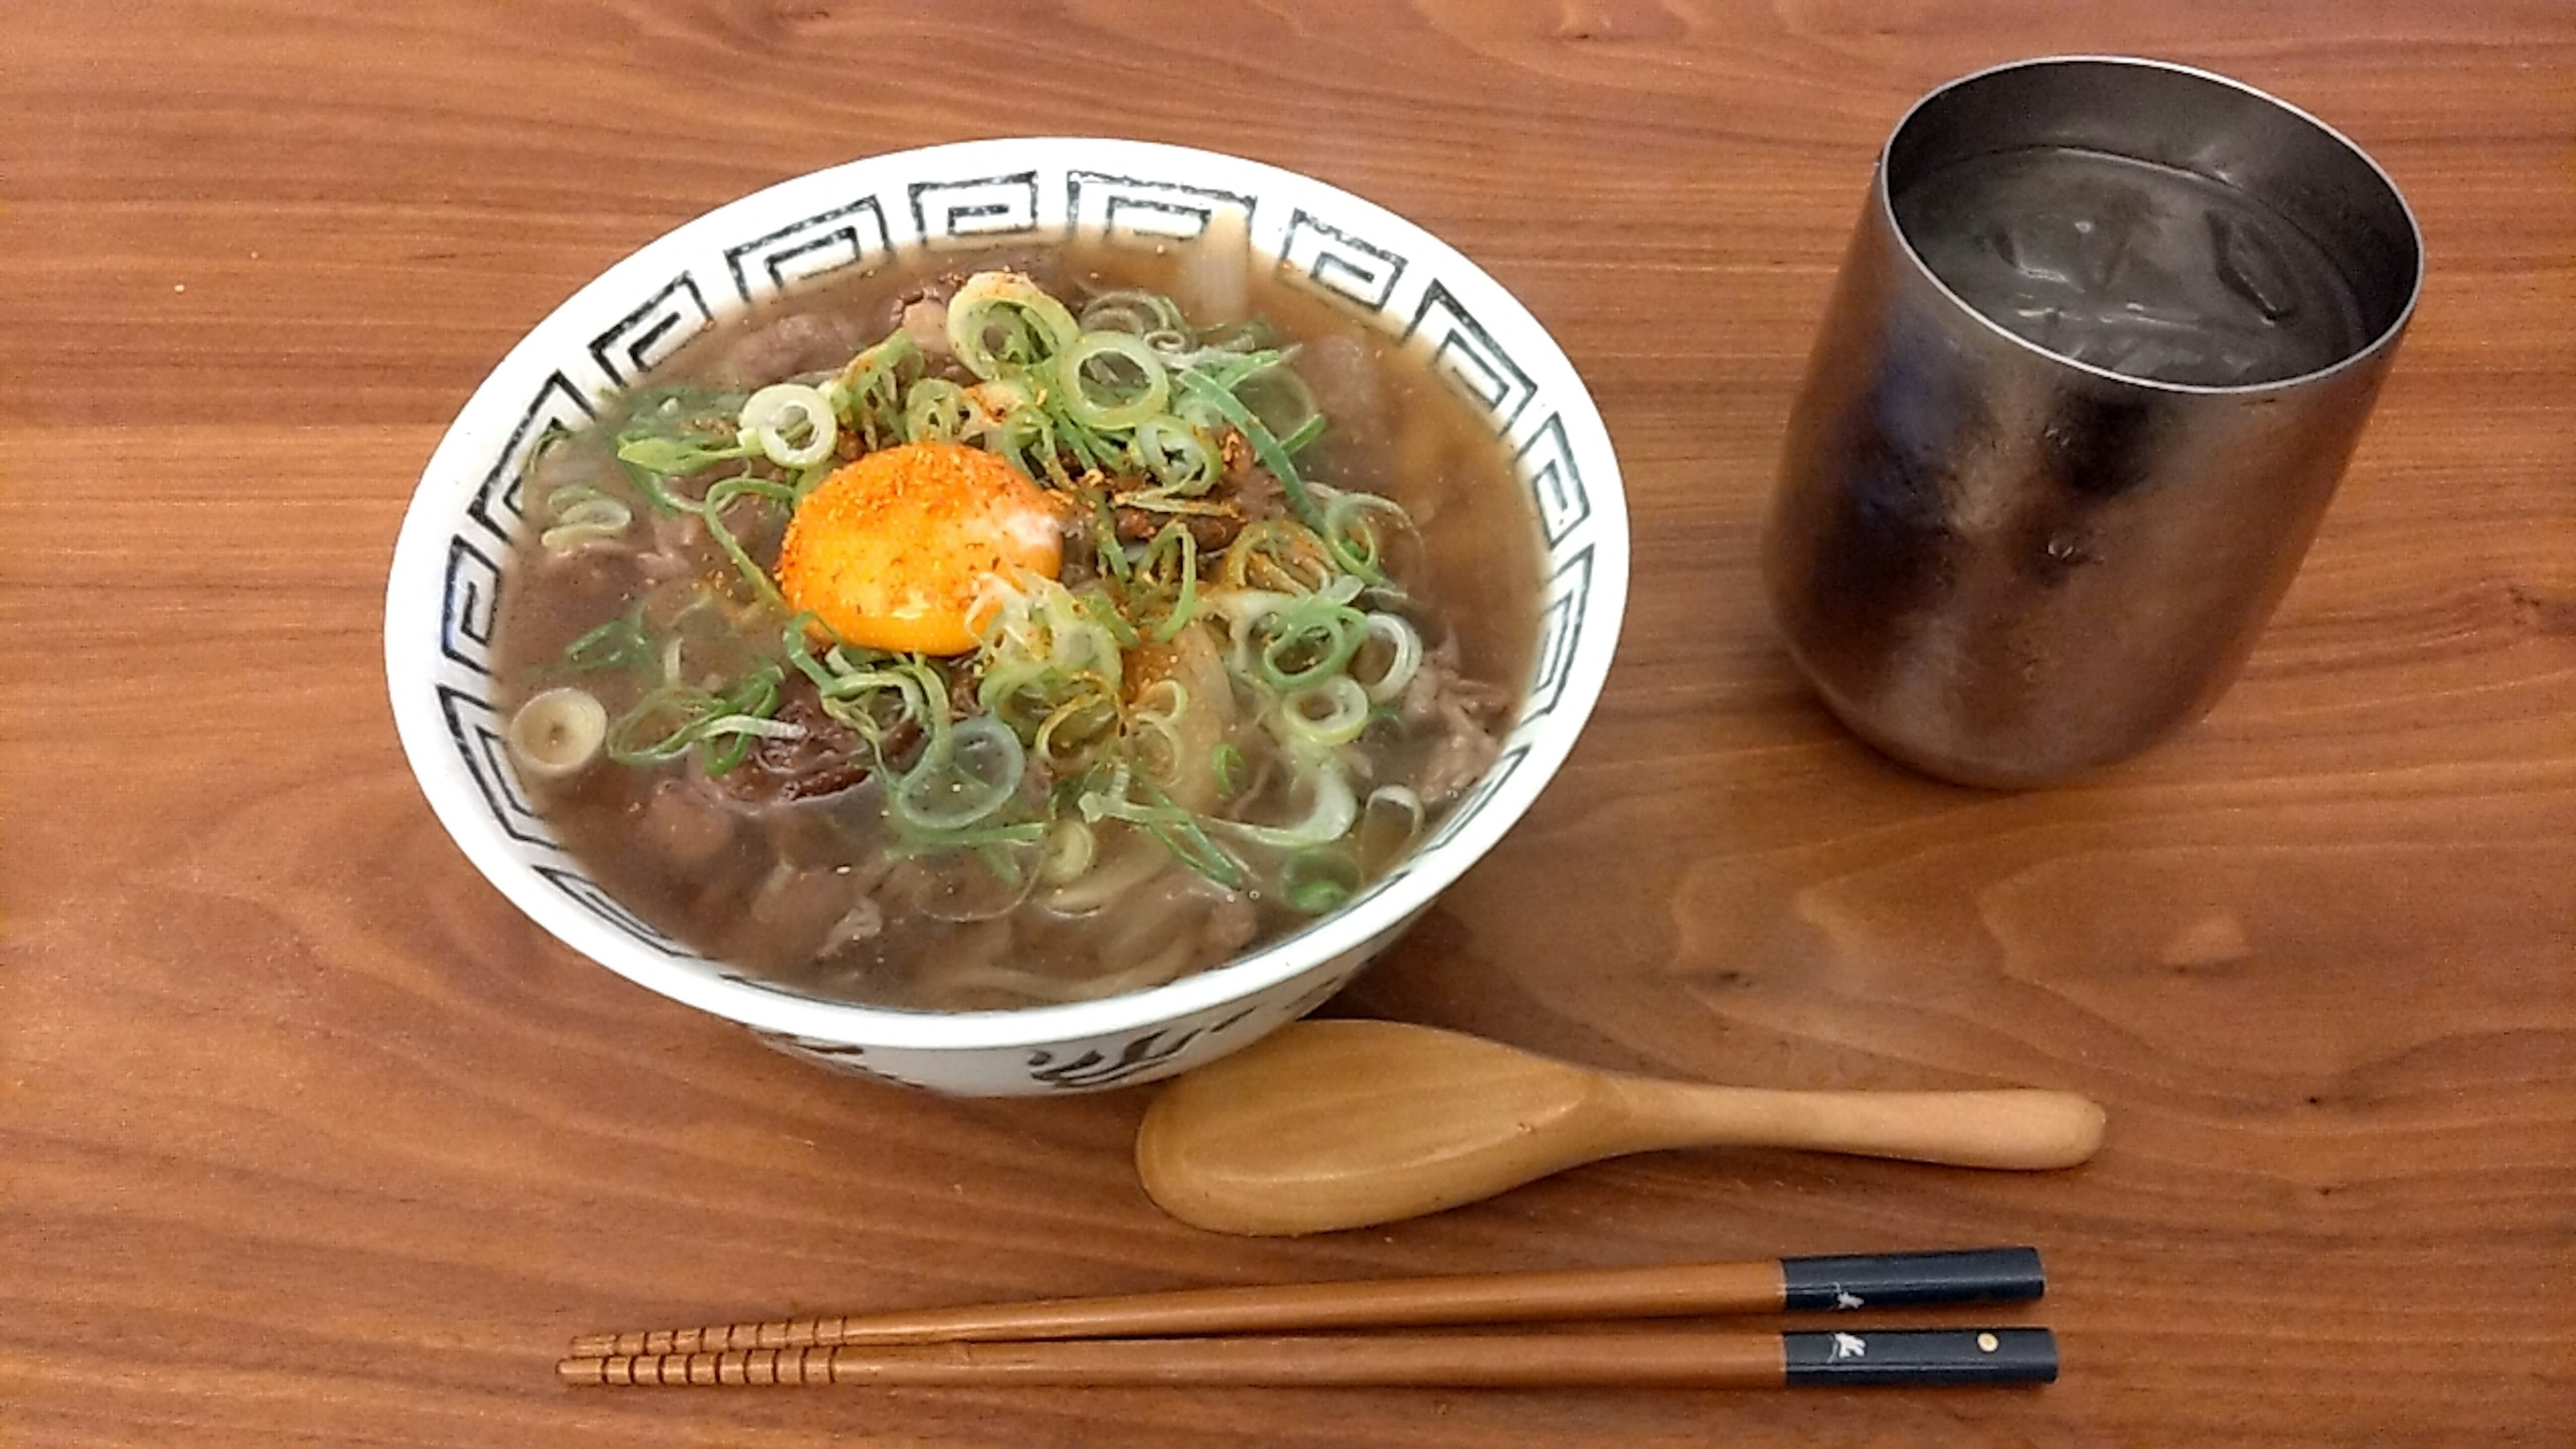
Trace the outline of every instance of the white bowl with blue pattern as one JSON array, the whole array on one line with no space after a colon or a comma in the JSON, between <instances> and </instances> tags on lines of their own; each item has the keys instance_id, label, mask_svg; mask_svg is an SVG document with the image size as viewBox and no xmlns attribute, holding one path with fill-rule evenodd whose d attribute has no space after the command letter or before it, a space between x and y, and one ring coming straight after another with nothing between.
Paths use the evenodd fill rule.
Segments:
<instances>
[{"instance_id":1,"label":"white bowl with blue pattern","mask_svg":"<svg viewBox=\"0 0 2576 1449\"><path fill-rule=\"evenodd\" d=\"M385 663L399 735L425 796L464 854L514 904L567 945L637 984L750 1028L770 1045L828 1067L963 1095L1015 1095L1098 1089L1172 1075L1244 1046L1327 1000L1504 835L1558 770L1594 705L1611 662L1628 584L1630 544L1616 458L1595 405L1564 354L1518 301L1459 253L1388 211L1303 175L1217 153L1117 139L1029 138L960 143L868 158L786 181L690 221L627 257L571 297L514 347L475 392L430 459L401 530L387 590ZM1511 446L1545 537L1543 630L1524 706L1495 766L1414 855L1336 912L1220 968L1119 997L1006 1011L940 1013L843 1004L755 979L656 931L608 896L557 843L512 773L493 706L492 630L510 544L524 524L517 487L529 448L554 425L578 429L655 363L717 320L818 277L952 247L1080 234L1143 246L1194 236L1218 210L1243 212L1259 260L1421 351Z\"/></svg>"}]
</instances>

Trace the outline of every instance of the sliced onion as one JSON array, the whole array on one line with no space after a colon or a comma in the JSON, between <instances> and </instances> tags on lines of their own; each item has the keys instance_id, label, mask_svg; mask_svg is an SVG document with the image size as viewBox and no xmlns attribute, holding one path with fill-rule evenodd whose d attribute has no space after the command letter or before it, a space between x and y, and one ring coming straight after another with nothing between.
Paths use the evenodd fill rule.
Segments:
<instances>
[{"instance_id":1,"label":"sliced onion","mask_svg":"<svg viewBox=\"0 0 2576 1449\"><path fill-rule=\"evenodd\" d=\"M838 426L832 406L820 390L804 384L780 383L759 389L746 401L741 414L742 442L757 447L772 462L784 468L805 468L832 456ZM791 432L801 431L806 441L800 444L790 441Z\"/></svg>"},{"instance_id":2,"label":"sliced onion","mask_svg":"<svg viewBox=\"0 0 2576 1449\"><path fill-rule=\"evenodd\" d=\"M1242 319L1247 313L1252 262L1247 213L1238 207L1213 209L1197 238L1184 251L1175 289L1187 313L1203 327Z\"/></svg>"},{"instance_id":3,"label":"sliced onion","mask_svg":"<svg viewBox=\"0 0 2576 1449\"><path fill-rule=\"evenodd\" d=\"M584 769L601 753L609 722L603 703L586 691L566 686L542 691L525 702L514 715L505 731L505 746L524 773L542 779L564 779Z\"/></svg>"}]
</instances>

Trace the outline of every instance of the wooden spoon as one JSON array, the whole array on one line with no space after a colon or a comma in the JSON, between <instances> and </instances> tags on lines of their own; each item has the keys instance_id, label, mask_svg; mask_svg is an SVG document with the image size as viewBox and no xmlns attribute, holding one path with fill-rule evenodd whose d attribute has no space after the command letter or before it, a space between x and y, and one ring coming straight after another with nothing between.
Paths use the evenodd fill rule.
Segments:
<instances>
[{"instance_id":1,"label":"wooden spoon","mask_svg":"<svg viewBox=\"0 0 2576 1449\"><path fill-rule=\"evenodd\" d=\"M2075 1094L2038 1090L1911 1092L1759 1090L1659 1080L1583 1069L1471 1036L1390 1021L1330 1020L1292 1023L1256 1045L1181 1077L1152 1104L1140 1128L1135 1158L1144 1186L1157 1205L1194 1226L1238 1234L1292 1235L1389 1222L1470 1202L1570 1167L1638 1151L1718 1145L1786 1147L1988 1168L2043 1170L2076 1166L2098 1149L2106 1122L2101 1107Z\"/></svg>"}]
</instances>

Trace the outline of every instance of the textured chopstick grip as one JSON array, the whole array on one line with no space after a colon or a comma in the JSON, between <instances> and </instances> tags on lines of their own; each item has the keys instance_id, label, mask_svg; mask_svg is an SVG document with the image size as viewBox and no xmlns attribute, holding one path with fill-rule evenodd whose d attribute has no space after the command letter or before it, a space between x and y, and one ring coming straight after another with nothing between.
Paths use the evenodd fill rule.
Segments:
<instances>
[{"instance_id":1,"label":"textured chopstick grip","mask_svg":"<svg viewBox=\"0 0 2576 1449\"><path fill-rule=\"evenodd\" d=\"M833 1382L830 1347L802 1347L632 1355L595 1355L566 1358L557 1364L559 1380L575 1386L770 1386L827 1385Z\"/></svg>"},{"instance_id":2,"label":"textured chopstick grip","mask_svg":"<svg viewBox=\"0 0 2576 1449\"><path fill-rule=\"evenodd\" d=\"M1922 1386L2043 1384L2055 1381L2059 1365L2054 1336L2044 1328L1989 1328L1961 1330L1819 1331L1785 1333L1786 1383L1790 1386Z\"/></svg>"},{"instance_id":3,"label":"textured chopstick grip","mask_svg":"<svg viewBox=\"0 0 2576 1449\"><path fill-rule=\"evenodd\" d=\"M1783 1308L1789 1311L1839 1311L1922 1305L2033 1301L2043 1296L2045 1281L2038 1251L2027 1246L1974 1250L1782 1259Z\"/></svg>"}]
</instances>

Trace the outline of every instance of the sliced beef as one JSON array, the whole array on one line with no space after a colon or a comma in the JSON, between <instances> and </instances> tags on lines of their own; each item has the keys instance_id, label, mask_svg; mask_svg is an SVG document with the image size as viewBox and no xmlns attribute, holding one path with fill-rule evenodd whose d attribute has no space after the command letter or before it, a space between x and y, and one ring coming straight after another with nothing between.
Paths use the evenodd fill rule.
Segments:
<instances>
[{"instance_id":1,"label":"sliced beef","mask_svg":"<svg viewBox=\"0 0 2576 1449\"><path fill-rule=\"evenodd\" d=\"M1284 485L1255 459L1249 443L1239 432L1227 430L1220 439L1222 471L1208 498L1227 506L1242 520L1249 522L1286 517L1289 512Z\"/></svg>"},{"instance_id":2,"label":"sliced beef","mask_svg":"<svg viewBox=\"0 0 2576 1449\"><path fill-rule=\"evenodd\" d=\"M1132 542L1148 542L1172 521L1183 523L1204 555L1219 552L1231 545L1249 523L1289 516L1286 493L1279 479L1255 460L1250 445L1239 432L1228 430L1219 435L1221 474L1198 502L1217 510L1212 512L1174 513L1123 505L1113 508L1119 538ZM1118 479L1112 485L1113 494L1147 486L1142 479Z\"/></svg>"},{"instance_id":3,"label":"sliced beef","mask_svg":"<svg viewBox=\"0 0 2576 1449\"><path fill-rule=\"evenodd\" d=\"M773 717L804 731L797 739L759 739L741 764L716 779L715 783L737 799L757 803L815 798L848 789L864 781L870 772L870 757L859 734L824 711L817 688L801 674L791 674L782 685L781 702Z\"/></svg>"},{"instance_id":4,"label":"sliced beef","mask_svg":"<svg viewBox=\"0 0 2576 1449\"><path fill-rule=\"evenodd\" d=\"M1243 519L1230 512L1221 514L1197 513L1170 513L1123 505L1114 508L1118 537L1129 542L1146 542L1157 536L1169 523L1178 522L1189 532L1203 556L1221 551L1231 545L1245 525Z\"/></svg>"},{"instance_id":5,"label":"sliced beef","mask_svg":"<svg viewBox=\"0 0 2576 1449\"><path fill-rule=\"evenodd\" d=\"M853 318L826 311L796 313L752 326L730 341L708 369L706 381L717 388L751 389L787 378L833 370L844 364L855 351L875 339L860 337Z\"/></svg>"},{"instance_id":6,"label":"sliced beef","mask_svg":"<svg viewBox=\"0 0 2576 1449\"><path fill-rule=\"evenodd\" d=\"M1053 294L1062 294L1050 281L1056 266L1047 254L1010 252L976 259L971 265L953 266L901 292L892 300L880 331L868 338L868 343L896 328L911 330L916 315L926 324L931 314L926 310L917 314L913 310L924 303L936 308L941 323L939 351L945 352L944 321L948 304L974 274L987 271L1011 271L1026 275Z\"/></svg>"},{"instance_id":7,"label":"sliced beef","mask_svg":"<svg viewBox=\"0 0 2576 1449\"><path fill-rule=\"evenodd\" d=\"M1420 664L1399 700L1399 711L1404 724L1417 728L1430 723L1452 709L1480 724L1492 722L1509 702L1509 692L1496 685L1466 677L1460 659L1460 648L1453 634L1426 650Z\"/></svg>"},{"instance_id":8,"label":"sliced beef","mask_svg":"<svg viewBox=\"0 0 2576 1449\"><path fill-rule=\"evenodd\" d=\"M1413 788L1427 805L1439 805L1463 793L1481 777L1499 755L1501 743L1493 728L1510 701L1509 693L1498 686L1464 676L1457 641L1453 635L1427 651L1420 666L1399 700L1399 713L1406 727L1431 737Z\"/></svg>"},{"instance_id":9,"label":"sliced beef","mask_svg":"<svg viewBox=\"0 0 2576 1449\"><path fill-rule=\"evenodd\" d=\"M738 821L723 800L694 780L672 779L657 783L641 807L636 833L677 877L687 875L709 864L732 843Z\"/></svg>"}]
</instances>

